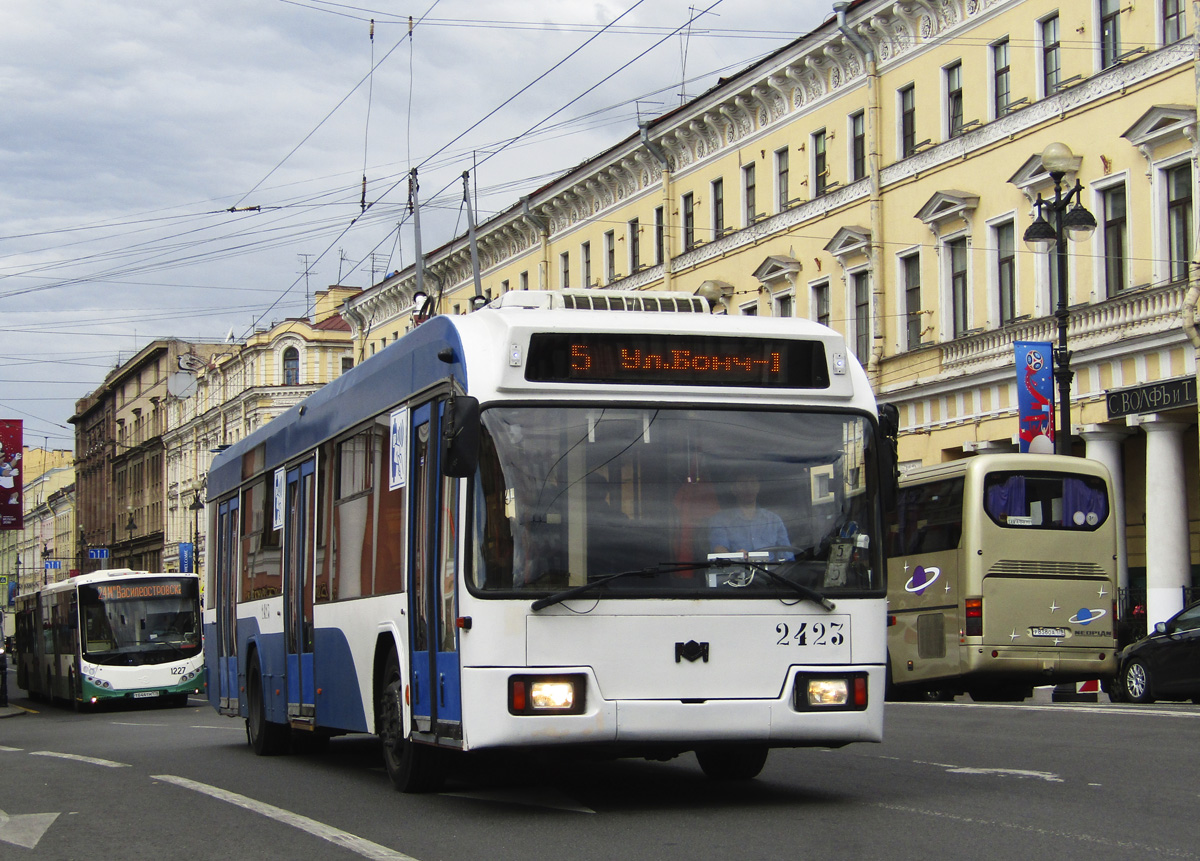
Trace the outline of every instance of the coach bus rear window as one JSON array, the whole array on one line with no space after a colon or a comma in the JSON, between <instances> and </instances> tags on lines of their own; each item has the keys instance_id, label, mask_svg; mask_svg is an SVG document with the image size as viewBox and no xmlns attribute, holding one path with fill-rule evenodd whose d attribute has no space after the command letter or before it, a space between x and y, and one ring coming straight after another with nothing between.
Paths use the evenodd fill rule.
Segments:
<instances>
[{"instance_id":1,"label":"coach bus rear window","mask_svg":"<svg viewBox=\"0 0 1200 861\"><path fill-rule=\"evenodd\" d=\"M1053 473L1031 473L995 472L987 475L984 484L984 503L986 512L993 522L1003 527L1018 528L1092 531L1104 523L1109 515L1107 487L1103 479L1094 476Z\"/></svg>"},{"instance_id":2,"label":"coach bus rear window","mask_svg":"<svg viewBox=\"0 0 1200 861\"><path fill-rule=\"evenodd\" d=\"M198 654L201 648L198 626L198 581L193 578L163 578L116 581L79 586L79 594L84 658L94 663L129 665L167 663Z\"/></svg>"},{"instance_id":3,"label":"coach bus rear window","mask_svg":"<svg viewBox=\"0 0 1200 861\"><path fill-rule=\"evenodd\" d=\"M476 593L543 595L617 575L603 584L604 596L733 597L796 594L781 578L832 594L875 592L884 589L877 512L878 473L873 423L862 415L817 412L615 406L494 407L484 410L479 472L474 485L472 559L469 582ZM744 553L756 564L739 567L729 557Z\"/></svg>"}]
</instances>

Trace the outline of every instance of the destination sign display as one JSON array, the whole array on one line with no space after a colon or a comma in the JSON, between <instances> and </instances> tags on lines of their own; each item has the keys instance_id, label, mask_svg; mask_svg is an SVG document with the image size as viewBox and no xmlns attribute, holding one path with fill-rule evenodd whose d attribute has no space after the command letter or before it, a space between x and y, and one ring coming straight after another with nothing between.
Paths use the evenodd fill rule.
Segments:
<instances>
[{"instance_id":1,"label":"destination sign display","mask_svg":"<svg viewBox=\"0 0 1200 861\"><path fill-rule=\"evenodd\" d=\"M606 383L820 389L829 387L829 370L822 341L630 333L537 333L531 336L525 379L538 382Z\"/></svg>"},{"instance_id":2,"label":"destination sign display","mask_svg":"<svg viewBox=\"0 0 1200 861\"><path fill-rule=\"evenodd\" d=\"M97 593L102 601L128 600L163 597L179 597L183 595L182 583L178 581L155 582L103 585L96 585Z\"/></svg>"}]
</instances>

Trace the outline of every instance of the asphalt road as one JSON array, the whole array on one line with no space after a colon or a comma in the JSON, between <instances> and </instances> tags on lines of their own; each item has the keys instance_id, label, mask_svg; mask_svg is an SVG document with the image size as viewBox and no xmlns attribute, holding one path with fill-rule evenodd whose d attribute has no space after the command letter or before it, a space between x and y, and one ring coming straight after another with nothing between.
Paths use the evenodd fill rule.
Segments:
<instances>
[{"instance_id":1,"label":"asphalt road","mask_svg":"<svg viewBox=\"0 0 1200 861\"><path fill-rule=\"evenodd\" d=\"M1112 859L1145 858L1200 859L1200 837L1194 824L1200 751L1200 707L1189 705L1054 704L1046 690L1024 705L888 703L884 744L773 752L759 780L719 784L705 778L690 755L668 762L574 762L552 757L500 757L464 763L442 793L420 796L395 793L382 769L375 741L362 737L335 738L324 753L258 759L248 750L241 722L219 716L198 699L185 708L120 710L81 715L62 707L29 702L10 686L11 703L31 709L0 724L0 859L354 859L527 861L531 859L928 859L933 858Z\"/></svg>"}]
</instances>

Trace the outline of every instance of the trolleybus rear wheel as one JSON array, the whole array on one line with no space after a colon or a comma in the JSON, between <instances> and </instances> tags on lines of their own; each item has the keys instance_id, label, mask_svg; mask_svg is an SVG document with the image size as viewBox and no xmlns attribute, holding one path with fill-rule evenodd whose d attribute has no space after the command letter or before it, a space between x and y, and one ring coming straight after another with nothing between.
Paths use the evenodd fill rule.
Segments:
<instances>
[{"instance_id":1,"label":"trolleybus rear wheel","mask_svg":"<svg viewBox=\"0 0 1200 861\"><path fill-rule=\"evenodd\" d=\"M255 753L261 756L279 755L287 752L289 745L290 728L286 725L269 722L266 718L265 707L263 697L262 676L258 656L255 651L250 660L250 665L247 676L247 714L246 723L248 740Z\"/></svg>"},{"instance_id":2,"label":"trolleybus rear wheel","mask_svg":"<svg viewBox=\"0 0 1200 861\"><path fill-rule=\"evenodd\" d=\"M443 780L437 750L404 737L401 700L403 687L398 658L394 652L389 655L384 669L377 712L377 730L381 743L385 768L396 789L409 794L436 790Z\"/></svg>"},{"instance_id":3,"label":"trolleybus rear wheel","mask_svg":"<svg viewBox=\"0 0 1200 861\"><path fill-rule=\"evenodd\" d=\"M717 780L749 780L758 776L765 764L769 750L766 745L739 745L729 744L699 748L695 751L697 759L702 770L709 778Z\"/></svg>"}]
</instances>

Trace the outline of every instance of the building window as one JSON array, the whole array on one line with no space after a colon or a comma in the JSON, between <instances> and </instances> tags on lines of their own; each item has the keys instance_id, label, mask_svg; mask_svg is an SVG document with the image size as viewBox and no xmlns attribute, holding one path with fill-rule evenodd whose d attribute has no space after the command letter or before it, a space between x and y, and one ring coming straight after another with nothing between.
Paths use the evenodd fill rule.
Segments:
<instances>
[{"instance_id":1,"label":"building window","mask_svg":"<svg viewBox=\"0 0 1200 861\"><path fill-rule=\"evenodd\" d=\"M283 352L282 360L283 364L284 385L299 385L300 381L300 370L299 353L297 349L293 347L288 347Z\"/></svg>"},{"instance_id":2,"label":"building window","mask_svg":"<svg viewBox=\"0 0 1200 861\"><path fill-rule=\"evenodd\" d=\"M1016 264L1015 227L1013 221L997 225L994 229L994 235L997 252L997 267L996 271L1000 324L1010 323L1016 316L1015 268Z\"/></svg>"},{"instance_id":3,"label":"building window","mask_svg":"<svg viewBox=\"0 0 1200 861\"><path fill-rule=\"evenodd\" d=\"M1162 0L1162 20L1164 45L1171 44L1187 36L1186 19L1184 0Z\"/></svg>"},{"instance_id":4,"label":"building window","mask_svg":"<svg viewBox=\"0 0 1200 861\"><path fill-rule=\"evenodd\" d=\"M776 297L774 301L775 308L774 315L778 317L790 318L794 316L794 297L790 292Z\"/></svg>"},{"instance_id":5,"label":"building window","mask_svg":"<svg viewBox=\"0 0 1200 861\"><path fill-rule=\"evenodd\" d=\"M341 373L346 373L354 367L353 357L343 356L345 357L341 357Z\"/></svg>"},{"instance_id":6,"label":"building window","mask_svg":"<svg viewBox=\"0 0 1200 861\"><path fill-rule=\"evenodd\" d=\"M856 181L863 178L866 174L865 139L865 113L860 111L850 117L851 143L851 181Z\"/></svg>"},{"instance_id":7,"label":"building window","mask_svg":"<svg viewBox=\"0 0 1200 861\"><path fill-rule=\"evenodd\" d=\"M640 250L640 226L639 219L635 218L628 222L629 262L630 269L629 270L631 274L635 273L641 269Z\"/></svg>"},{"instance_id":8,"label":"building window","mask_svg":"<svg viewBox=\"0 0 1200 861\"><path fill-rule=\"evenodd\" d=\"M712 206L712 218L713 238L719 238L725 233L725 221L723 187L723 179L716 179L711 184Z\"/></svg>"},{"instance_id":9,"label":"building window","mask_svg":"<svg viewBox=\"0 0 1200 861\"><path fill-rule=\"evenodd\" d=\"M529 289L529 278L528 271L521 271L519 278L519 288L524 291Z\"/></svg>"},{"instance_id":10,"label":"building window","mask_svg":"<svg viewBox=\"0 0 1200 861\"><path fill-rule=\"evenodd\" d=\"M966 236L946 242L946 247L949 252L951 301L953 320L953 335L958 338L969 329L968 307L967 244Z\"/></svg>"},{"instance_id":11,"label":"building window","mask_svg":"<svg viewBox=\"0 0 1200 861\"><path fill-rule=\"evenodd\" d=\"M994 97L994 117L999 118L1005 115L1008 111L1011 99L1009 51L1009 43L1007 38L992 46Z\"/></svg>"},{"instance_id":12,"label":"building window","mask_svg":"<svg viewBox=\"0 0 1200 861\"><path fill-rule=\"evenodd\" d=\"M1104 264L1104 274L1107 297L1114 296L1126 287L1127 229L1126 189L1124 184L1102 191Z\"/></svg>"},{"instance_id":13,"label":"building window","mask_svg":"<svg viewBox=\"0 0 1200 861\"><path fill-rule=\"evenodd\" d=\"M560 254L560 289L568 289L570 286L570 261L569 252L564 252Z\"/></svg>"},{"instance_id":14,"label":"building window","mask_svg":"<svg viewBox=\"0 0 1200 861\"><path fill-rule=\"evenodd\" d=\"M826 146L826 134L824 129L812 134L813 174L813 197L820 197L826 193L828 177Z\"/></svg>"},{"instance_id":15,"label":"building window","mask_svg":"<svg viewBox=\"0 0 1200 861\"><path fill-rule=\"evenodd\" d=\"M583 242L581 245L581 265L582 287L587 288L592 287L591 263L590 242Z\"/></svg>"},{"instance_id":16,"label":"building window","mask_svg":"<svg viewBox=\"0 0 1200 861\"><path fill-rule=\"evenodd\" d=\"M682 212L682 219L681 223L683 239L683 250L686 252L692 250L695 244L695 235L693 194L689 192L683 195L681 208Z\"/></svg>"},{"instance_id":17,"label":"building window","mask_svg":"<svg viewBox=\"0 0 1200 861\"><path fill-rule=\"evenodd\" d=\"M957 62L944 69L946 95L947 137L952 138L962 135L963 115L962 71L961 62Z\"/></svg>"},{"instance_id":18,"label":"building window","mask_svg":"<svg viewBox=\"0 0 1200 861\"><path fill-rule=\"evenodd\" d=\"M869 273L865 270L852 274L852 285L854 294L855 348L857 358L865 364L869 358L870 342L870 322L869 318L870 298Z\"/></svg>"},{"instance_id":19,"label":"building window","mask_svg":"<svg viewBox=\"0 0 1200 861\"><path fill-rule=\"evenodd\" d=\"M501 294L507 293L510 288L510 283L507 279L501 281L500 288Z\"/></svg>"},{"instance_id":20,"label":"building window","mask_svg":"<svg viewBox=\"0 0 1200 861\"><path fill-rule=\"evenodd\" d=\"M907 348L911 350L920 346L922 330L922 314L920 260L918 253L902 258L903 276L904 282Z\"/></svg>"},{"instance_id":21,"label":"building window","mask_svg":"<svg viewBox=\"0 0 1200 861\"><path fill-rule=\"evenodd\" d=\"M916 147L915 134L915 85L910 85L899 91L900 113L900 136L902 157L907 157L915 154Z\"/></svg>"},{"instance_id":22,"label":"building window","mask_svg":"<svg viewBox=\"0 0 1200 861\"><path fill-rule=\"evenodd\" d=\"M789 180L789 151L786 147L775 151L777 206L777 211L782 212L788 208L790 199Z\"/></svg>"},{"instance_id":23,"label":"building window","mask_svg":"<svg viewBox=\"0 0 1200 861\"><path fill-rule=\"evenodd\" d=\"M1059 36L1059 18L1057 14L1043 20L1040 25L1043 95L1048 96L1053 95L1058 89L1061 79L1061 58Z\"/></svg>"},{"instance_id":24,"label":"building window","mask_svg":"<svg viewBox=\"0 0 1200 861\"><path fill-rule=\"evenodd\" d=\"M740 307L740 314L743 316L758 316L758 309L757 304L748 304Z\"/></svg>"},{"instance_id":25,"label":"building window","mask_svg":"<svg viewBox=\"0 0 1200 861\"><path fill-rule=\"evenodd\" d=\"M1106 69L1116 64L1120 56L1120 17L1121 7L1120 0L1100 0L1100 25L1101 69Z\"/></svg>"},{"instance_id":26,"label":"building window","mask_svg":"<svg viewBox=\"0 0 1200 861\"><path fill-rule=\"evenodd\" d=\"M742 167L744 195L744 223L747 227L755 222L757 216L756 197L756 178L755 163L751 163Z\"/></svg>"},{"instance_id":27,"label":"building window","mask_svg":"<svg viewBox=\"0 0 1200 861\"><path fill-rule=\"evenodd\" d=\"M1188 269L1192 254L1192 179L1190 163L1185 162L1166 171L1167 187L1167 218L1168 228L1170 279L1174 281L1186 281L1188 277Z\"/></svg>"},{"instance_id":28,"label":"building window","mask_svg":"<svg viewBox=\"0 0 1200 861\"><path fill-rule=\"evenodd\" d=\"M664 214L664 208L661 206L655 208L654 213L654 225L655 233L654 237L655 247L655 264L658 265L662 264L664 260L664 237L665 233Z\"/></svg>"},{"instance_id":29,"label":"building window","mask_svg":"<svg viewBox=\"0 0 1200 861\"><path fill-rule=\"evenodd\" d=\"M831 321L830 314L830 301L829 286L828 282L823 282L812 287L812 307L814 311L816 322L827 327L830 326Z\"/></svg>"},{"instance_id":30,"label":"building window","mask_svg":"<svg viewBox=\"0 0 1200 861\"><path fill-rule=\"evenodd\" d=\"M604 233L605 275L606 283L610 283L616 279L617 275L615 267L615 233L611 230Z\"/></svg>"}]
</instances>

